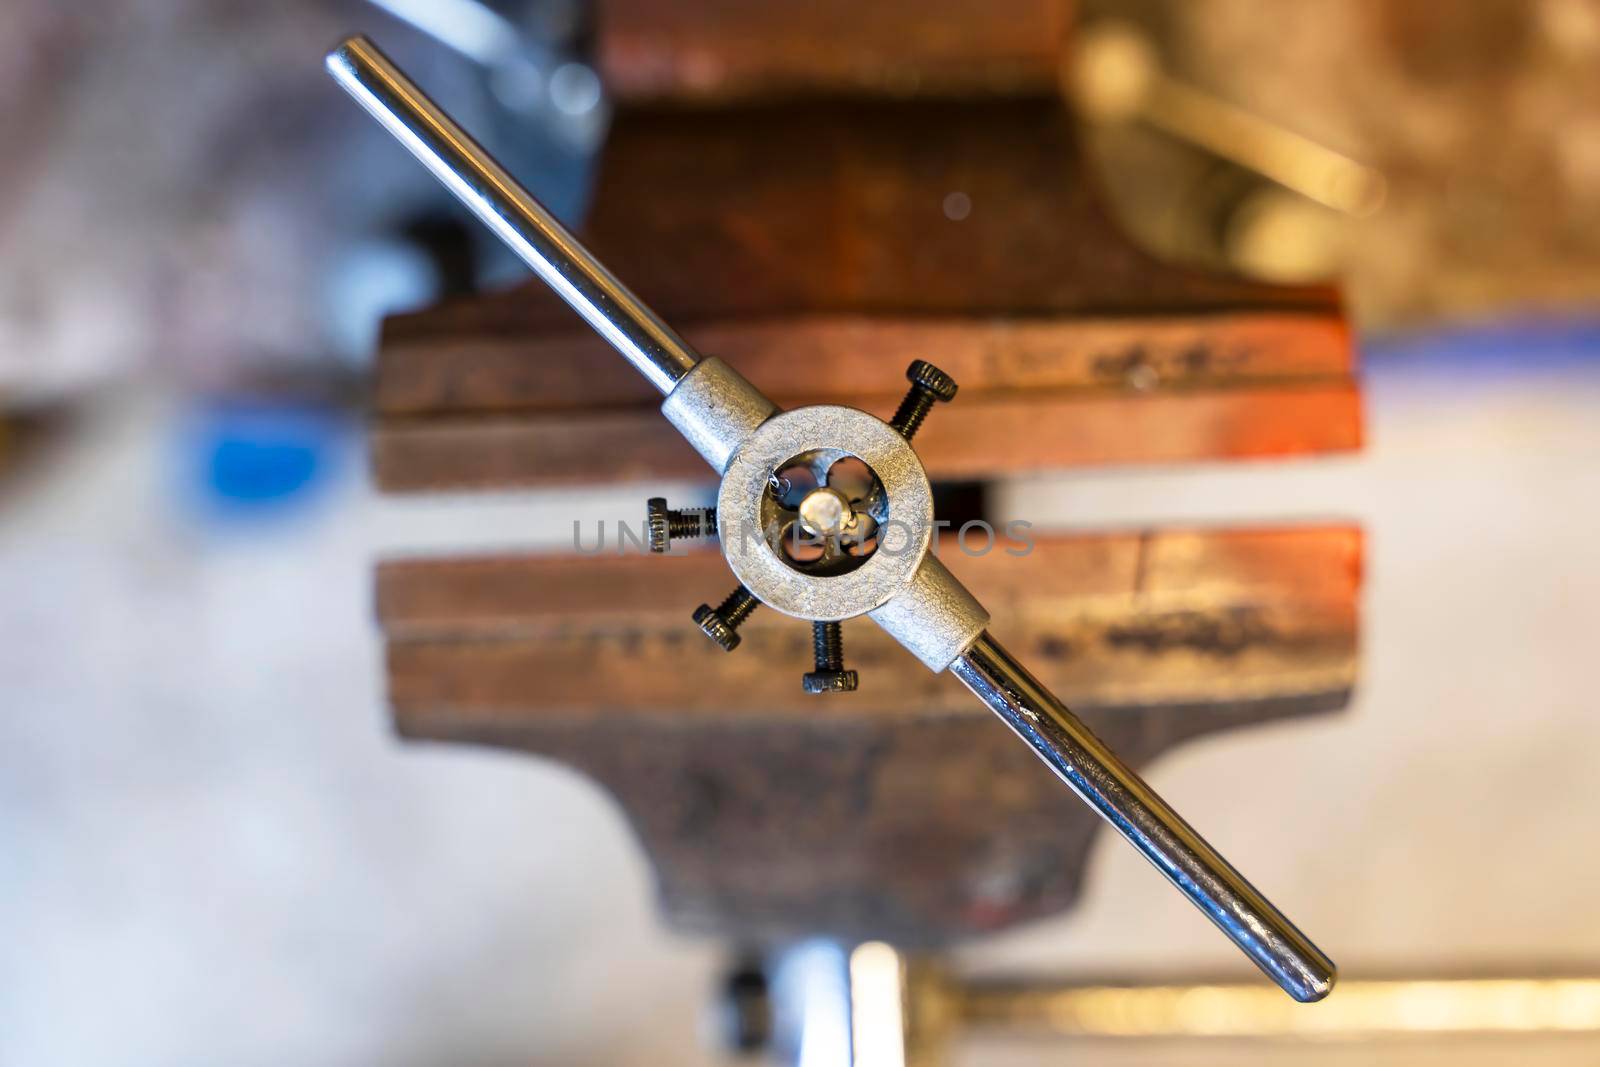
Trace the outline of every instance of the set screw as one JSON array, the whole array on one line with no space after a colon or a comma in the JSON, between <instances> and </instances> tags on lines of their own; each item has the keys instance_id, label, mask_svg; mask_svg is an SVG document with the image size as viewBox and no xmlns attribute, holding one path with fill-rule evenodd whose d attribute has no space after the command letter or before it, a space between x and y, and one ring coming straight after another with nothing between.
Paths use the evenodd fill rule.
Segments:
<instances>
[{"instance_id":1,"label":"set screw","mask_svg":"<svg viewBox=\"0 0 1600 1067\"><path fill-rule=\"evenodd\" d=\"M704 603L694 611L693 619L703 632L726 651L732 652L742 640L736 630L760 603L744 586L740 584L715 610Z\"/></svg>"},{"instance_id":2,"label":"set screw","mask_svg":"<svg viewBox=\"0 0 1600 1067\"><path fill-rule=\"evenodd\" d=\"M814 694L855 691L858 685L858 675L856 671L843 669L842 626L838 621L829 622L815 621L813 627L815 669L803 675L802 684L806 692Z\"/></svg>"},{"instance_id":3,"label":"set screw","mask_svg":"<svg viewBox=\"0 0 1600 1067\"><path fill-rule=\"evenodd\" d=\"M932 364L922 360L915 360L908 367L906 375L912 387L897 409L889 424L907 440L911 439L935 404L952 400L959 389L953 378Z\"/></svg>"},{"instance_id":4,"label":"set screw","mask_svg":"<svg viewBox=\"0 0 1600 1067\"><path fill-rule=\"evenodd\" d=\"M716 536L716 508L669 509L665 499L657 497L647 500L647 538L650 551L654 553L668 553L673 539L712 537Z\"/></svg>"}]
</instances>

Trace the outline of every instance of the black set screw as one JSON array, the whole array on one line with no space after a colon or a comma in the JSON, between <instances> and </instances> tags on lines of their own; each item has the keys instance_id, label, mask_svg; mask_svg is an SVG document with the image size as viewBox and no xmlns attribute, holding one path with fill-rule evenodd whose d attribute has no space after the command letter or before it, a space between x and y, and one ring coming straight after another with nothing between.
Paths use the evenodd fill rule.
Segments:
<instances>
[{"instance_id":1,"label":"black set screw","mask_svg":"<svg viewBox=\"0 0 1600 1067\"><path fill-rule=\"evenodd\" d=\"M672 540L716 536L716 508L669 509L665 498L650 498L647 502L647 538L650 551L654 553L665 553L669 551Z\"/></svg>"},{"instance_id":2,"label":"black set screw","mask_svg":"<svg viewBox=\"0 0 1600 1067\"><path fill-rule=\"evenodd\" d=\"M959 389L953 378L932 364L922 360L915 360L908 367L906 375L912 387L897 409L889 424L907 440L911 439L935 404L952 400Z\"/></svg>"},{"instance_id":3,"label":"black set screw","mask_svg":"<svg viewBox=\"0 0 1600 1067\"><path fill-rule=\"evenodd\" d=\"M854 670L845 670L843 664L842 637L842 625L836 621L831 622L813 621L813 630L815 669L803 675L802 684L806 692L816 694L855 691L858 686L858 673Z\"/></svg>"},{"instance_id":4,"label":"black set screw","mask_svg":"<svg viewBox=\"0 0 1600 1067\"><path fill-rule=\"evenodd\" d=\"M726 651L732 652L740 644L741 638L736 630L759 604L758 599L740 584L715 610L704 603L694 611L693 619L703 632Z\"/></svg>"}]
</instances>

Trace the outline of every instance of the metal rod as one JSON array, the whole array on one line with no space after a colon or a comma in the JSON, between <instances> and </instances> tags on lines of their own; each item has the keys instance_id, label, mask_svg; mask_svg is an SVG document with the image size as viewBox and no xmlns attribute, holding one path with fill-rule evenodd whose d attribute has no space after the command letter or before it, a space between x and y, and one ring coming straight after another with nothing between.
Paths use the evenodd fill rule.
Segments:
<instances>
[{"instance_id":1,"label":"metal rod","mask_svg":"<svg viewBox=\"0 0 1600 1067\"><path fill-rule=\"evenodd\" d=\"M1063 781L1134 846L1183 893L1265 973L1294 998L1305 1003L1319 1000L1331 990L1337 973L1334 964L1247 881L1052 694L985 632L949 669L1018 734Z\"/></svg>"},{"instance_id":2,"label":"metal rod","mask_svg":"<svg viewBox=\"0 0 1600 1067\"><path fill-rule=\"evenodd\" d=\"M364 36L347 39L327 55L325 63L333 78L414 155L549 286L662 393L668 393L701 357L604 267L548 211Z\"/></svg>"}]
</instances>

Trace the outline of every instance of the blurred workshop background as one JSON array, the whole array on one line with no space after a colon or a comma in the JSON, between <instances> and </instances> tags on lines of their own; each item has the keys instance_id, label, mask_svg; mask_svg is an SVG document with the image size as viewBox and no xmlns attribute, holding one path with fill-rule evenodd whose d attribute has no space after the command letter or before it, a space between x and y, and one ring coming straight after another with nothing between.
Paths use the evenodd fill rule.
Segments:
<instances>
[{"instance_id":1,"label":"blurred workshop background","mask_svg":"<svg viewBox=\"0 0 1600 1067\"><path fill-rule=\"evenodd\" d=\"M582 220L616 93L741 76L669 35L672 5L636 0L332 0L322 3L10 0L0 23L0 728L0 1064L397 1063L699 1064L720 1062L713 1006L728 947L661 928L647 864L611 798L559 763L465 746L401 744L389 723L371 591L373 562L395 552L567 547L573 520L635 513L641 486L383 497L371 486L364 442L370 372L382 316L515 282L520 268L324 76L321 55L346 32L367 31L566 220ZM1106 207L1131 238L1162 259L1275 283L1337 282L1360 341L1366 447L1341 457L1032 475L998 487L995 507L1053 530L1334 517L1361 523L1368 539L1360 684L1343 713L1218 735L1159 760L1150 779L1340 959L1345 975L1600 976L1596 663L1600 601L1600 1L1482 0L1447 5L1385 0L1087 0L1062 14L1060 101L1075 114ZM1152 978L1230 970L1229 949L1126 850L1100 841L1078 909L971 945L955 962L970 974ZM1535 1019L1519 1036L1410 1042L1397 1053L1338 1043L1299 1047L1182 1039L1018 1038L964 1044L959 1062L1244 1063L1590 1063L1600 1052L1600 1008L1576 993L1568 1035ZM661 51L600 47L608 18L661 27ZM860 12L862 19L914 18L932 40L951 1ZM984 210L953 189L946 217Z\"/></svg>"}]
</instances>

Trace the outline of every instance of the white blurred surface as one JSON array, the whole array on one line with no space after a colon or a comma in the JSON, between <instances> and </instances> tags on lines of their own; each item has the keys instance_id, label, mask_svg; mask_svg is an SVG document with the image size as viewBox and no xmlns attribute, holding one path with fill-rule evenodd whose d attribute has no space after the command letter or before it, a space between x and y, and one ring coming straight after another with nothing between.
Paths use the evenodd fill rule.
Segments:
<instances>
[{"instance_id":1,"label":"white blurred surface","mask_svg":"<svg viewBox=\"0 0 1600 1067\"><path fill-rule=\"evenodd\" d=\"M170 404L144 401L116 408L0 520L0 941L0 1064L695 1063L715 949L669 939L654 927L648 872L611 801L571 772L547 762L479 750L399 745L386 722L369 578L375 547L393 539L426 543L451 522L450 507L382 507L349 475L329 508L259 527L208 531L175 510ZM487 509L503 544L531 540L492 507L461 510L455 533L469 543ZM536 529L567 516L563 506L521 509Z\"/></svg>"}]
</instances>

